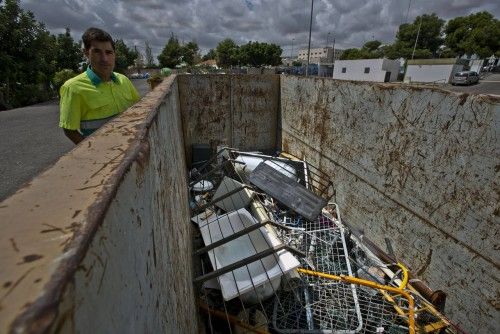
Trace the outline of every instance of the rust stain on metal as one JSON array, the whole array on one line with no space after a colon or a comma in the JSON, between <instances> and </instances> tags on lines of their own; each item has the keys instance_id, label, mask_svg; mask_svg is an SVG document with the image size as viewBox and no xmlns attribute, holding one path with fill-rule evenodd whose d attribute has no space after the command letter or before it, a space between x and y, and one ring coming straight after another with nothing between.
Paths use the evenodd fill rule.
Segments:
<instances>
[{"instance_id":1,"label":"rust stain on metal","mask_svg":"<svg viewBox=\"0 0 500 334\"><path fill-rule=\"evenodd\" d=\"M78 216L78 214L82 211L80 210L76 210L72 217L73 220L76 216Z\"/></svg>"},{"instance_id":2,"label":"rust stain on metal","mask_svg":"<svg viewBox=\"0 0 500 334\"><path fill-rule=\"evenodd\" d=\"M148 164L149 160L150 152L150 145L148 141L145 141L141 142L140 147L136 160L142 171L143 170L144 170Z\"/></svg>"},{"instance_id":3,"label":"rust stain on metal","mask_svg":"<svg viewBox=\"0 0 500 334\"><path fill-rule=\"evenodd\" d=\"M445 311L445 306L447 295L444 291L440 290L436 290L431 294L430 299L431 303L435 306L438 311L443 312Z\"/></svg>"},{"instance_id":4,"label":"rust stain on metal","mask_svg":"<svg viewBox=\"0 0 500 334\"><path fill-rule=\"evenodd\" d=\"M460 100L459 105L462 106L464 105L467 100L467 99L469 96L469 94L468 93L464 93L462 94L461 94L459 98L460 98Z\"/></svg>"},{"instance_id":5,"label":"rust stain on metal","mask_svg":"<svg viewBox=\"0 0 500 334\"><path fill-rule=\"evenodd\" d=\"M102 222L106 211L114 197L121 180L132 164L137 159L141 139L146 137L150 125L158 116L157 111L165 96L170 92L175 75L161 83L162 89L151 93L137 104L141 105L142 117L132 120L127 111L105 126L94 135L94 140L100 139L103 145L98 148L93 156L89 158L85 156L84 161L89 161L84 167L93 177L102 172L103 178L100 186L96 187L95 195L84 191L81 195L74 190L79 186L74 187L73 193L64 195L71 201L76 203L70 205L78 208L78 203L88 203L88 196L96 196L91 199L92 205L82 204L82 208L86 213L84 218L85 224L75 230L61 243L57 240L52 241L51 249L54 254L49 254L44 258L61 257L52 275L47 276L45 269L48 264L48 260L44 260L40 266L31 266L30 271L35 269L43 275L43 284L37 284L44 289L44 293L28 297L16 292L16 298L19 302L10 303L8 317L14 316L10 325L10 331L14 332L21 328L25 328L29 332L45 332L51 324L53 320L64 289L73 276L81 260L85 255L96 231ZM120 141L120 130L113 128L121 122L128 123L130 127L135 127L134 122L142 122L144 126L137 129L138 132L130 135L136 137L131 141L124 137L120 143L124 149L118 155L113 157L111 162L118 162L117 166L109 167L110 162L106 155L112 152L111 144ZM36 299L19 315L16 305L32 298ZM43 177L52 178L56 172L53 168L42 175L42 182L39 177L33 181L40 185L43 181ZM97 170L89 160L96 158L98 153L101 161L108 160ZM64 157L56 164L69 166L73 160L69 157ZM83 152L81 145L70 152L69 156L78 156L79 152ZM18 205L17 197L22 195L18 192L10 199L10 203ZM82 183L92 177L85 176L72 181ZM73 215L74 211L66 212L68 220ZM156 110L156 112L148 114L149 110ZM67 252L68 256L59 257ZM111 174L106 172L109 168ZM23 196L32 195L28 193ZM34 215L27 213L30 217ZM81 166L81 161L77 162Z\"/></svg>"},{"instance_id":6,"label":"rust stain on metal","mask_svg":"<svg viewBox=\"0 0 500 334\"><path fill-rule=\"evenodd\" d=\"M33 262L38 260L42 258L43 258L43 256L38 254L31 254L23 257L23 262L19 262L18 264L23 264Z\"/></svg>"},{"instance_id":7,"label":"rust stain on metal","mask_svg":"<svg viewBox=\"0 0 500 334\"><path fill-rule=\"evenodd\" d=\"M0 303L22 282L28 275L30 272L34 270L34 269L35 268L31 267L18 278L14 283L15 284L10 284L10 282L8 282L10 287L8 291L0 298Z\"/></svg>"},{"instance_id":8,"label":"rust stain on metal","mask_svg":"<svg viewBox=\"0 0 500 334\"><path fill-rule=\"evenodd\" d=\"M66 233L62 228L58 227L49 224L45 224L44 222L43 226L46 226L50 228L50 229L41 230L40 233L44 233L55 232L61 232L62 234L66 234Z\"/></svg>"},{"instance_id":9,"label":"rust stain on metal","mask_svg":"<svg viewBox=\"0 0 500 334\"><path fill-rule=\"evenodd\" d=\"M497 311L500 310L500 295L499 297L497 292L497 299L489 299L487 302L494 307Z\"/></svg>"},{"instance_id":10,"label":"rust stain on metal","mask_svg":"<svg viewBox=\"0 0 500 334\"><path fill-rule=\"evenodd\" d=\"M9 239L13 249L14 249L15 252L20 252L19 248L18 248L16 243L14 239L15 238L11 238Z\"/></svg>"},{"instance_id":11,"label":"rust stain on metal","mask_svg":"<svg viewBox=\"0 0 500 334\"><path fill-rule=\"evenodd\" d=\"M426 270L430 264L432 259L433 249L429 249L429 253L428 253L425 261L421 268L416 272L417 276L422 276L422 275Z\"/></svg>"}]
</instances>

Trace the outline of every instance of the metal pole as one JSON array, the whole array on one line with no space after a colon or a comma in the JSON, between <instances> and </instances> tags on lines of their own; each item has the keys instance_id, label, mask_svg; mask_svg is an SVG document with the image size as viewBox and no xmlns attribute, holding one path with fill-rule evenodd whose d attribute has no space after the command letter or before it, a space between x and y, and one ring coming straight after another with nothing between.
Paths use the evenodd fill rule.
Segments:
<instances>
[{"instance_id":1,"label":"metal pole","mask_svg":"<svg viewBox=\"0 0 500 334\"><path fill-rule=\"evenodd\" d=\"M333 56L332 63L336 62L335 61L335 36L333 39L333 43L332 47L333 51Z\"/></svg>"},{"instance_id":2,"label":"metal pole","mask_svg":"<svg viewBox=\"0 0 500 334\"><path fill-rule=\"evenodd\" d=\"M310 23L309 35L308 48L308 54L307 59L306 74L304 75L308 76L309 70L310 57L311 39L312 24L313 14L313 8L314 0L312 0L311 2L311 6Z\"/></svg>"},{"instance_id":3,"label":"metal pole","mask_svg":"<svg viewBox=\"0 0 500 334\"><path fill-rule=\"evenodd\" d=\"M293 59L293 51L294 41L294 37L292 40L292 46L291 51L290 58Z\"/></svg>"},{"instance_id":4,"label":"metal pole","mask_svg":"<svg viewBox=\"0 0 500 334\"><path fill-rule=\"evenodd\" d=\"M411 57L412 61L414 59L414 55L418 40L421 27L422 21L422 14L420 17L420 21L418 30L416 39L412 54L412 59Z\"/></svg>"},{"instance_id":5,"label":"metal pole","mask_svg":"<svg viewBox=\"0 0 500 334\"><path fill-rule=\"evenodd\" d=\"M332 44L333 52L332 67L332 78L333 76L335 64L335 35L333 38L333 46Z\"/></svg>"}]
</instances>

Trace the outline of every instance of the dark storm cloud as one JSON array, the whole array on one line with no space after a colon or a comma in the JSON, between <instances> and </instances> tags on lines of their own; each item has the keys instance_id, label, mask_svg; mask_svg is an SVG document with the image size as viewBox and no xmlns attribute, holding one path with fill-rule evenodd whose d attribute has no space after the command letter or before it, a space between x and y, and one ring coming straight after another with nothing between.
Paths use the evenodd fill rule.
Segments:
<instances>
[{"instance_id":1,"label":"dark storm cloud","mask_svg":"<svg viewBox=\"0 0 500 334\"><path fill-rule=\"evenodd\" d=\"M21 7L33 11L37 19L45 23L48 29L55 33L63 32L66 26L70 28L75 39L79 40L82 33L88 26L98 26L108 31L116 38L124 39L129 46L136 45L143 50L145 40L149 41L155 53L159 53L173 32L181 41L195 40L204 51L215 47L223 38L231 38L241 44L252 40L279 44L288 56L293 43L295 54L299 48L307 46L311 0L219 0L215 1L197 0L21 0ZM374 38L386 43L393 41L399 25L406 22L413 22L418 15L434 13L446 20L484 10L488 11L498 18L500 14L500 2L488 0L442 0L438 1L412 0L408 11L409 0L314 0L314 20L312 36L312 45L317 47L332 43L334 37L338 48L359 47L365 42Z\"/></svg>"}]
</instances>

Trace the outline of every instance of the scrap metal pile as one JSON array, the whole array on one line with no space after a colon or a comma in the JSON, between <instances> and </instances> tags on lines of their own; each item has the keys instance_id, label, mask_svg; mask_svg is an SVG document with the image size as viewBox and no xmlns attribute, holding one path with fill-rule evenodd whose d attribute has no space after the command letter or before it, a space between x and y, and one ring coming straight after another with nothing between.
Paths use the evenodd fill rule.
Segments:
<instances>
[{"instance_id":1,"label":"scrap metal pile","mask_svg":"<svg viewBox=\"0 0 500 334\"><path fill-rule=\"evenodd\" d=\"M192 222L197 226L195 255L199 261L200 271L194 281L198 289L198 301L208 333L414 333L418 332L455 333L459 331L409 284L406 267L398 263L385 263L379 259L343 225L338 206L328 201L334 196L334 188L327 175L307 162L285 155L276 157L224 148L205 164L191 170L189 187L191 198Z\"/></svg>"}]
</instances>

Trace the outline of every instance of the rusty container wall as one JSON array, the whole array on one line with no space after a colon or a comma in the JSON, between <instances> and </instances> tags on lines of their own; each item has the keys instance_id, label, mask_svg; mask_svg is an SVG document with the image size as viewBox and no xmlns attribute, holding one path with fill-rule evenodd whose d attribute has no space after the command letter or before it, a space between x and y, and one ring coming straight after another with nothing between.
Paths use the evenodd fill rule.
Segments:
<instances>
[{"instance_id":1,"label":"rusty container wall","mask_svg":"<svg viewBox=\"0 0 500 334\"><path fill-rule=\"evenodd\" d=\"M75 297L79 302L75 307L75 313L83 315L76 318L75 328L85 329L85 332L104 333L142 333L195 332L194 296L191 281L191 238L189 232L189 213L187 193L185 160L183 145L177 86L174 82L169 97L162 102L156 111L158 115L150 125L147 142L143 144L144 150L125 176L87 253L75 278ZM109 308L115 309L111 318ZM96 327L89 331L89 324Z\"/></svg>"},{"instance_id":2,"label":"rusty container wall","mask_svg":"<svg viewBox=\"0 0 500 334\"><path fill-rule=\"evenodd\" d=\"M389 238L397 258L410 265L410 269L434 289L441 289L448 293L446 309L448 315L463 328L474 333L493 333L499 330L499 283L498 158L500 100L494 97L453 93L441 90L394 85L362 83L283 76L281 82L282 144L284 150L309 160L329 173L336 187L335 201L339 204L345 220L385 249L385 238Z\"/></svg>"},{"instance_id":3,"label":"rusty container wall","mask_svg":"<svg viewBox=\"0 0 500 334\"><path fill-rule=\"evenodd\" d=\"M106 125L14 195L0 204L0 290L0 332L33 333L43 332L70 333L197 333L197 313L192 284L192 256L185 159L177 81L172 76L140 102Z\"/></svg>"},{"instance_id":4,"label":"rusty container wall","mask_svg":"<svg viewBox=\"0 0 500 334\"><path fill-rule=\"evenodd\" d=\"M280 81L279 75L178 75L180 103L182 114L185 151L189 162L192 144L209 144L214 151L217 145L223 144L245 150L271 150L279 146L278 137L278 119L279 107Z\"/></svg>"}]
</instances>

